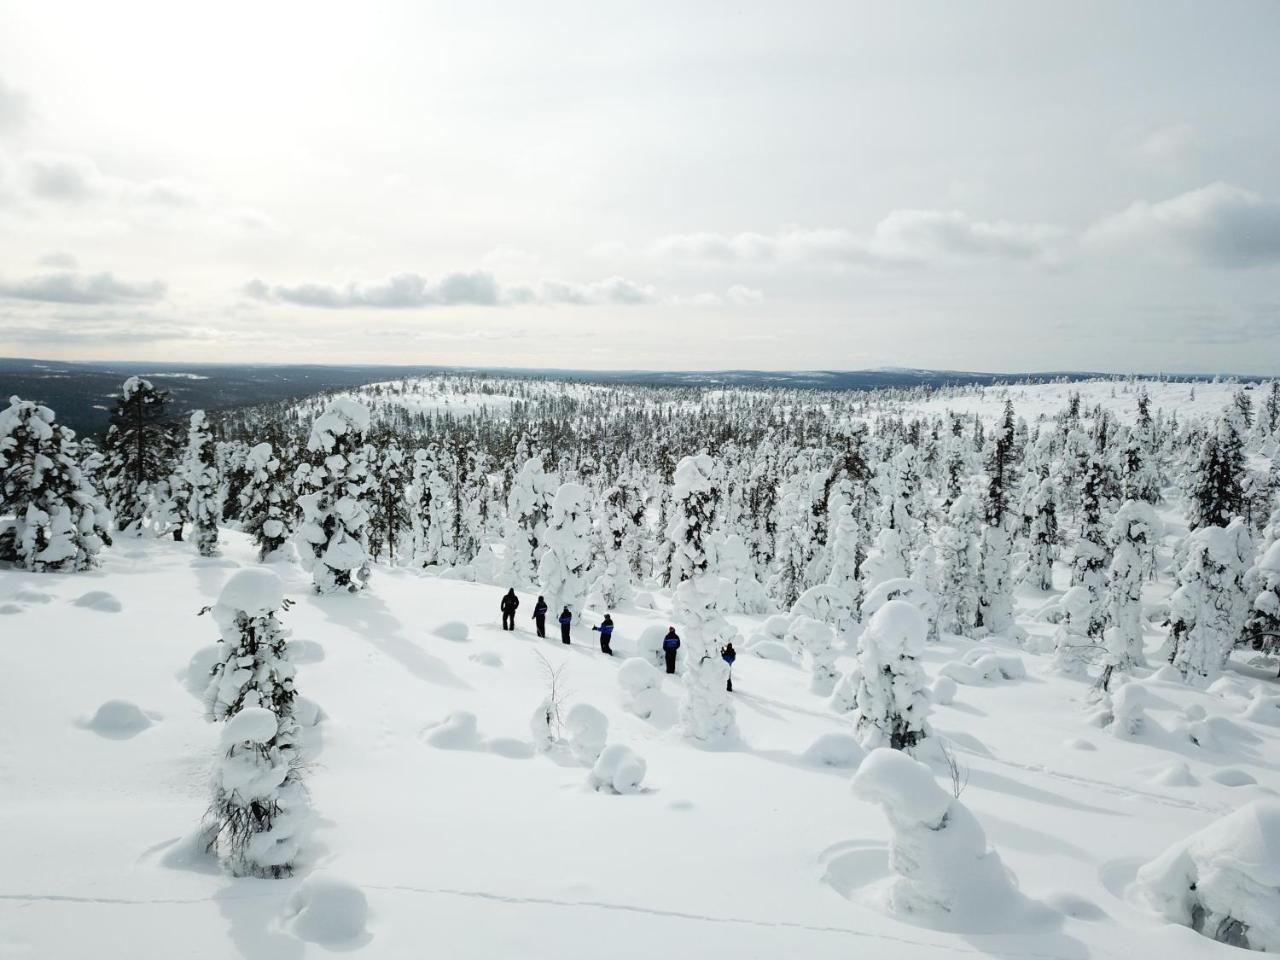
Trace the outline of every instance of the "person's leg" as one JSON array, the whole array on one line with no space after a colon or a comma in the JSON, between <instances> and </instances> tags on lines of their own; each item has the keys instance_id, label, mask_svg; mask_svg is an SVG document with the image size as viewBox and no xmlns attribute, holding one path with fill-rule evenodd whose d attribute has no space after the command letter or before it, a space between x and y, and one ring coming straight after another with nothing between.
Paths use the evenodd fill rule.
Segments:
<instances>
[{"instance_id":1,"label":"person's leg","mask_svg":"<svg viewBox=\"0 0 1280 960\"><path fill-rule=\"evenodd\" d=\"M567 625L561 625L562 644L570 644L570 627Z\"/></svg>"},{"instance_id":2,"label":"person's leg","mask_svg":"<svg viewBox=\"0 0 1280 960\"><path fill-rule=\"evenodd\" d=\"M667 674L674 674L675 670L676 651L672 650L664 650L664 653L666 661L666 670Z\"/></svg>"}]
</instances>

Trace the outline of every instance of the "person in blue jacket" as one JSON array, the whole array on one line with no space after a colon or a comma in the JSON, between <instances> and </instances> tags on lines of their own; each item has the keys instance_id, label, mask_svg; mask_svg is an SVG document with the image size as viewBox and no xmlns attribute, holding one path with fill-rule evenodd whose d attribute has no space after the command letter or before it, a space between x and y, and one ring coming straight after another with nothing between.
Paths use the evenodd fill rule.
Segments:
<instances>
[{"instance_id":1,"label":"person in blue jacket","mask_svg":"<svg viewBox=\"0 0 1280 960\"><path fill-rule=\"evenodd\" d=\"M601 624L592 628L595 631L600 633L600 646L601 652L613 656L610 644L614 625L610 615L606 613Z\"/></svg>"},{"instance_id":2,"label":"person in blue jacket","mask_svg":"<svg viewBox=\"0 0 1280 960\"><path fill-rule=\"evenodd\" d=\"M572 615L567 604L563 609L558 619L561 629L562 644L570 644L570 634L572 619Z\"/></svg>"},{"instance_id":3,"label":"person in blue jacket","mask_svg":"<svg viewBox=\"0 0 1280 960\"><path fill-rule=\"evenodd\" d=\"M732 668L733 664L736 659L736 652L731 642L721 649L721 655L723 660L729 665L730 671L727 686L727 692L733 692L732 679Z\"/></svg>"},{"instance_id":4,"label":"person in blue jacket","mask_svg":"<svg viewBox=\"0 0 1280 960\"><path fill-rule=\"evenodd\" d=\"M537 636L541 638L545 638L546 617L548 610L548 606L543 596L540 595L535 606L533 613L533 618L535 622Z\"/></svg>"},{"instance_id":5,"label":"person in blue jacket","mask_svg":"<svg viewBox=\"0 0 1280 960\"><path fill-rule=\"evenodd\" d=\"M662 645L666 663L666 674L675 674L676 656L681 642L675 630L674 626L670 626Z\"/></svg>"}]
</instances>

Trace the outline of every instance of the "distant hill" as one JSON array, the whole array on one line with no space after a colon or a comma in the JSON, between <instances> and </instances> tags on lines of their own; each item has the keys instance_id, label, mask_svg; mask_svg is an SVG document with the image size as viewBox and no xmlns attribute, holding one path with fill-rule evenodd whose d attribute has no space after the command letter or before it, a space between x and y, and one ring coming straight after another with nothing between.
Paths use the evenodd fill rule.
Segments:
<instances>
[{"instance_id":1,"label":"distant hill","mask_svg":"<svg viewBox=\"0 0 1280 960\"><path fill-rule=\"evenodd\" d=\"M857 371L782 371L736 370L714 371L604 371L526 368L451 367L430 365L208 364L144 362L74 362L0 357L0 398L16 395L52 406L62 422L86 436L105 431L116 392L127 376L144 376L172 394L175 416L197 409L215 410L307 396L321 391L345 389L382 381L444 373L514 376L542 379L667 386L865 390L889 387L941 386L947 384L988 384L1013 380L1085 379L1105 375L1081 371L1006 373L891 368ZM1177 380L1211 379L1212 375L1177 376Z\"/></svg>"}]
</instances>

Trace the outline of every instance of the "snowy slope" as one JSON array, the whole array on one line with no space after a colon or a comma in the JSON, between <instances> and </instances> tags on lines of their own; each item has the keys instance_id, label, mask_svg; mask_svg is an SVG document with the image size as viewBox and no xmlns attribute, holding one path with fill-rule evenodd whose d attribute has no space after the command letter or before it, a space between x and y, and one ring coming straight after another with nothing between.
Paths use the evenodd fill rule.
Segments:
<instances>
[{"instance_id":1,"label":"snowy slope","mask_svg":"<svg viewBox=\"0 0 1280 960\"><path fill-rule=\"evenodd\" d=\"M526 595L513 634L498 630L498 589L379 568L365 595L316 598L293 565L277 565L297 603L285 616L297 642L298 689L328 715L310 734L308 782L320 822L303 875L290 880L232 880L182 847L208 803L207 777L218 739L185 682L191 657L218 637L209 617L196 617L236 567L254 562L245 538L224 532L223 558L199 561L188 543L121 541L98 572L73 576L0 572L0 958L293 958L326 956L338 945L309 942L288 915L288 900L308 874L323 873L354 883L369 899L368 933L340 947L354 955L383 958L772 957L1226 957L1233 950L1163 922L1127 891L1138 865L1245 802L1280 789L1280 728L1242 718L1253 688L1272 682L1237 670L1206 693L1150 679L1149 731L1129 742L1089 724L1084 684L1051 675L1048 658L1021 652L1026 679L960 686L953 705L934 707L933 723L971 773L963 798L1037 910L996 929L931 929L887 915L882 908L888 831L881 809L852 797L848 770L813 766L802 755L820 734L847 731L849 722L808 691L807 671L743 654L734 672L741 748L722 752L698 751L667 724L641 720L623 710L617 660L602 657L582 624L571 647L533 638ZM610 718L609 740L630 746L649 762L644 794L617 797L588 790L586 768L531 751L529 718L546 691L537 652L566 667L572 701L594 704ZM427 742L428 727L460 709L477 717L478 739L466 749L446 749ZM644 625L666 625L665 613L616 611L615 651L629 652ZM88 722L112 698L141 707L141 729ZM950 637L929 646L926 667L931 678L974 644ZM1216 746L1196 746L1187 733L1197 705L1215 722ZM1045 597L1022 597L1023 623L1034 632L1050 629L1027 616ZM448 620L469 626L465 642L435 635ZM663 689L673 713L679 688L666 677Z\"/></svg>"}]
</instances>

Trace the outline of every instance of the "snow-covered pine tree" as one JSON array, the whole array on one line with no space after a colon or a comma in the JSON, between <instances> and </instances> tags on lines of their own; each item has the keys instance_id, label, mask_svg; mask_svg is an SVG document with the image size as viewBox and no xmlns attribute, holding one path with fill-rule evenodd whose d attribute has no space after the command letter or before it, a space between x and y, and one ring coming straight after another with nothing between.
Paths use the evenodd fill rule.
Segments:
<instances>
[{"instance_id":1,"label":"snow-covered pine tree","mask_svg":"<svg viewBox=\"0 0 1280 960\"><path fill-rule=\"evenodd\" d=\"M1088 590L1092 603L1089 623L1086 632L1089 637L1101 638L1106 621L1105 592L1107 567L1109 563L1109 553L1103 521L1102 506L1103 469L1101 457L1095 454L1088 459L1082 480L1078 527L1073 549L1071 586L1083 586Z\"/></svg>"},{"instance_id":2,"label":"snow-covered pine tree","mask_svg":"<svg viewBox=\"0 0 1280 960\"><path fill-rule=\"evenodd\" d=\"M861 526L854 516L852 505L842 505L838 512L832 541L831 568L827 583L841 591L848 597L851 608L857 610L860 606L864 595L859 570L864 556L860 541Z\"/></svg>"},{"instance_id":3,"label":"snow-covered pine tree","mask_svg":"<svg viewBox=\"0 0 1280 960\"><path fill-rule=\"evenodd\" d=\"M414 450L412 482L409 493L413 564L418 567L423 568L440 563L443 525L441 515L446 498L446 485L437 468L438 449L434 445Z\"/></svg>"},{"instance_id":4,"label":"snow-covered pine tree","mask_svg":"<svg viewBox=\"0 0 1280 960\"><path fill-rule=\"evenodd\" d=\"M210 846L235 876L276 878L291 875L309 819L307 797L301 778L298 748L298 726L294 716L294 669L289 657L286 631L276 614L286 606L280 577L266 568L245 568L231 575L211 611L220 633L220 659L215 665L205 697L207 718L222 723L222 754L214 770L212 802L208 816Z\"/></svg>"},{"instance_id":5,"label":"snow-covered pine tree","mask_svg":"<svg viewBox=\"0 0 1280 960\"><path fill-rule=\"evenodd\" d=\"M1280 541L1275 541L1263 552L1247 576L1245 581L1246 598L1251 602L1244 628L1244 639L1256 649L1275 657L1280 651Z\"/></svg>"},{"instance_id":6,"label":"snow-covered pine tree","mask_svg":"<svg viewBox=\"0 0 1280 960\"><path fill-rule=\"evenodd\" d=\"M1055 486L1048 476L1036 483L1029 497L1027 513L1030 519L1028 527L1028 558L1022 572L1022 581L1044 592L1053 588L1053 563L1057 555L1059 542Z\"/></svg>"},{"instance_id":7,"label":"snow-covered pine tree","mask_svg":"<svg viewBox=\"0 0 1280 960\"><path fill-rule=\"evenodd\" d=\"M218 524L222 515L222 506L220 502L221 485L216 465L216 447L204 411L198 410L191 414L186 448L182 468L188 499L188 515L193 526L193 534L200 557L212 557L218 553Z\"/></svg>"},{"instance_id":8,"label":"snow-covered pine tree","mask_svg":"<svg viewBox=\"0 0 1280 960\"><path fill-rule=\"evenodd\" d=\"M590 538L591 525L589 493L584 485L570 482L559 485L553 500L551 519L546 531L546 548L539 563L538 578L554 619L566 605L575 617L581 617L587 587L586 578L590 563Z\"/></svg>"},{"instance_id":9,"label":"snow-covered pine tree","mask_svg":"<svg viewBox=\"0 0 1280 960\"><path fill-rule=\"evenodd\" d=\"M248 463L249 446L242 442L233 440L218 442L217 447L217 469L222 481L219 499L222 504L222 523L239 525L241 518L239 513L243 503L241 494L251 475L251 469Z\"/></svg>"},{"instance_id":10,"label":"snow-covered pine tree","mask_svg":"<svg viewBox=\"0 0 1280 960\"><path fill-rule=\"evenodd\" d=\"M1243 442L1239 425L1239 414L1233 406L1221 415L1205 436L1201 444L1198 461L1193 470L1192 488L1190 493L1188 523L1192 530L1209 525L1223 526L1242 513L1243 503L1244 455Z\"/></svg>"},{"instance_id":11,"label":"snow-covered pine tree","mask_svg":"<svg viewBox=\"0 0 1280 960\"><path fill-rule=\"evenodd\" d=\"M679 712L685 736L704 743L717 743L737 737L734 711L726 689L729 671L719 652L737 634L717 609L721 587L718 571L718 543L714 534L717 494L713 481L715 470L711 456L703 454L683 458L676 467L673 480L671 516L666 535L672 546L672 566L676 580L673 617L681 627L685 655L684 694Z\"/></svg>"},{"instance_id":12,"label":"snow-covered pine tree","mask_svg":"<svg viewBox=\"0 0 1280 960\"><path fill-rule=\"evenodd\" d=\"M1014 413L1011 401L1006 400L1002 419L993 432L986 464L987 488L981 538L981 568L977 627L990 634L1004 634L1014 627L1010 566L1012 546L1012 527L1016 522L1009 508L1009 496L1014 484L1016 468L1013 458Z\"/></svg>"},{"instance_id":13,"label":"snow-covered pine tree","mask_svg":"<svg viewBox=\"0 0 1280 960\"><path fill-rule=\"evenodd\" d=\"M239 492L241 504L239 511L242 529L252 537L258 550L258 559L265 562L286 544L291 533L290 524L291 509L288 503L289 491L281 466L275 455L271 444L263 442L254 446L246 452L244 467L247 476Z\"/></svg>"},{"instance_id":14,"label":"snow-covered pine tree","mask_svg":"<svg viewBox=\"0 0 1280 960\"><path fill-rule=\"evenodd\" d=\"M147 380L131 376L123 383L102 449L104 460L102 488L118 529L141 532L142 521L150 500L149 488L168 474L165 458L167 442L164 425L169 394L158 390Z\"/></svg>"},{"instance_id":15,"label":"snow-covered pine tree","mask_svg":"<svg viewBox=\"0 0 1280 960\"><path fill-rule=\"evenodd\" d=\"M370 423L369 409L350 398L336 398L330 402L313 424L307 446L312 461L307 480L313 491L297 498L304 518L297 533L301 563L311 572L315 591L322 594L343 590L356 592L366 585L369 575L367 540L369 471L363 452L363 440Z\"/></svg>"},{"instance_id":16,"label":"snow-covered pine tree","mask_svg":"<svg viewBox=\"0 0 1280 960\"><path fill-rule=\"evenodd\" d=\"M553 480L545 474L541 455L526 459L513 479L507 499L506 519L504 580L512 586L531 587L535 582L540 561L546 548L546 533L552 510Z\"/></svg>"},{"instance_id":17,"label":"snow-covered pine tree","mask_svg":"<svg viewBox=\"0 0 1280 960\"><path fill-rule=\"evenodd\" d=\"M934 542L939 565L938 582L938 627L942 632L968 636L976 625L980 568L979 546L976 535L975 507L970 496L962 494L951 505L947 524L935 531Z\"/></svg>"},{"instance_id":18,"label":"snow-covered pine tree","mask_svg":"<svg viewBox=\"0 0 1280 960\"><path fill-rule=\"evenodd\" d=\"M0 559L37 572L83 570L95 565L101 548L110 543L110 512L83 474L74 432L58 424L51 408L11 396L8 408L0 412L0 517L10 516L11 520L0 520Z\"/></svg>"},{"instance_id":19,"label":"snow-covered pine tree","mask_svg":"<svg viewBox=\"0 0 1280 960\"><path fill-rule=\"evenodd\" d=\"M366 456L371 466L371 488L369 492L369 519L368 531L370 554L376 558L385 549L389 564L395 565L401 549L409 522L409 513L406 503L407 482L403 452L398 442L393 437L380 447L367 447Z\"/></svg>"},{"instance_id":20,"label":"snow-covered pine tree","mask_svg":"<svg viewBox=\"0 0 1280 960\"><path fill-rule=\"evenodd\" d=\"M1185 559L1178 574L1179 586L1170 599L1170 661L1188 681L1200 682L1217 677L1241 634L1248 615L1248 602L1244 587L1246 564L1252 552L1252 545L1243 521L1237 518L1227 526L1202 526L1190 533L1180 553Z\"/></svg>"},{"instance_id":21,"label":"snow-covered pine tree","mask_svg":"<svg viewBox=\"0 0 1280 960\"><path fill-rule=\"evenodd\" d=\"M728 535L720 544L718 552L719 570L723 582L721 612L759 615L771 612L773 608L765 588L755 577L755 568L744 539L737 533Z\"/></svg>"},{"instance_id":22,"label":"snow-covered pine tree","mask_svg":"<svg viewBox=\"0 0 1280 960\"><path fill-rule=\"evenodd\" d=\"M1159 523L1150 504L1142 500L1127 500L1117 514L1109 534L1113 552L1107 576L1106 592L1111 624L1104 635L1107 658L1101 683L1103 690L1107 688L1113 671L1129 672L1132 668L1146 663L1143 647L1142 589L1153 557L1159 530Z\"/></svg>"},{"instance_id":23,"label":"snow-covered pine tree","mask_svg":"<svg viewBox=\"0 0 1280 960\"><path fill-rule=\"evenodd\" d=\"M859 677L856 697L855 726L860 740L867 749L885 746L898 750L914 751L929 734L928 714L930 701L921 660L928 628L927 620L918 608L904 600L890 600L876 611L858 642Z\"/></svg>"}]
</instances>

